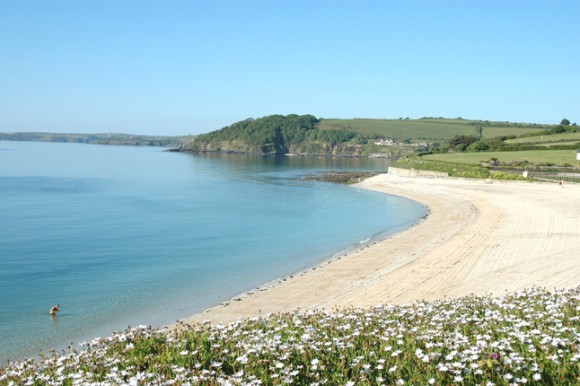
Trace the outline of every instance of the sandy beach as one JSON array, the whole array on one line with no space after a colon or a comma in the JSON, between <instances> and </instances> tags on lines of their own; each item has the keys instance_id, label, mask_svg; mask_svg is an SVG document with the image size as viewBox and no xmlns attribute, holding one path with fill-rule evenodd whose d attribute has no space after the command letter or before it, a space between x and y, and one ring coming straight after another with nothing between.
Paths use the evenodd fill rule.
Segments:
<instances>
[{"instance_id":1,"label":"sandy beach","mask_svg":"<svg viewBox=\"0 0 580 386\"><path fill-rule=\"evenodd\" d=\"M532 286L555 287L580 286L580 185L568 184L562 187L555 183L506 182L444 178L404 177L384 174L363 181L359 187L410 198L429 207L429 215L417 225L377 243L347 255L323 262L309 270L283 279L234 298L230 301L183 320L187 323L197 323L206 321L226 323L245 318L296 310L329 309L352 306L370 306L387 303L401 304L419 300L431 300L475 294L499 294Z\"/></svg>"}]
</instances>

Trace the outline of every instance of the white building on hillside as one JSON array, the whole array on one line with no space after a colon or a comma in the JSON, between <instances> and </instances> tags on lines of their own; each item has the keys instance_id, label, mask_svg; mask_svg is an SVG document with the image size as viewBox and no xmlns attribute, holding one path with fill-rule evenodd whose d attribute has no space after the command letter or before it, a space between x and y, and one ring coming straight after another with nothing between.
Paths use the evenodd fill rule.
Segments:
<instances>
[{"instance_id":1,"label":"white building on hillside","mask_svg":"<svg viewBox=\"0 0 580 386\"><path fill-rule=\"evenodd\" d=\"M395 141L391 139L381 139L380 141L376 142L374 142L375 145L384 146L392 146L396 145Z\"/></svg>"}]
</instances>

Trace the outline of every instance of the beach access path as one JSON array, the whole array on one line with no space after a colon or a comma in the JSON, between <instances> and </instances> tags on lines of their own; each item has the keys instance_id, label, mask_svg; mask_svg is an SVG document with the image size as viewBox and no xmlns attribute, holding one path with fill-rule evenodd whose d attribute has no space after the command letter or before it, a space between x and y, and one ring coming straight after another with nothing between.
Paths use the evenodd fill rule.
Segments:
<instances>
[{"instance_id":1,"label":"beach access path","mask_svg":"<svg viewBox=\"0 0 580 386\"><path fill-rule=\"evenodd\" d=\"M183 320L187 323L214 322L228 323L241 319L297 310L331 309L353 306L372 306L380 304L402 304L414 301L489 294L498 295L533 286L565 288L580 285L580 185L568 184L562 187L555 183L510 182L447 178L404 177L388 174L383 174L360 182L359 187L410 198L427 206L430 213L419 224L360 250L326 261L304 272L296 274L240 295L215 307Z\"/></svg>"}]
</instances>

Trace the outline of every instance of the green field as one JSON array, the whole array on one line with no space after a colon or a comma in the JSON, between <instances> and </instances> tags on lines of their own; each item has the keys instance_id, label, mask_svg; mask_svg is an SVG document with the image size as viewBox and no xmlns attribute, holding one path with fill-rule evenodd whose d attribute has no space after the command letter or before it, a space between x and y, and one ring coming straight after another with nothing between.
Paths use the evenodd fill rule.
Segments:
<instances>
[{"instance_id":1,"label":"green field","mask_svg":"<svg viewBox=\"0 0 580 386\"><path fill-rule=\"evenodd\" d=\"M580 132L574 133L564 133L560 134L544 135L531 137L517 138L504 141L508 144L530 144L535 143L539 144L544 143L560 142L558 143L567 142L575 142L580 141Z\"/></svg>"},{"instance_id":2,"label":"green field","mask_svg":"<svg viewBox=\"0 0 580 386\"><path fill-rule=\"evenodd\" d=\"M577 141L570 141L556 142L542 143L538 143L535 145L548 148L558 146L567 146L576 144L579 150L580 148L580 139Z\"/></svg>"},{"instance_id":3,"label":"green field","mask_svg":"<svg viewBox=\"0 0 580 386\"><path fill-rule=\"evenodd\" d=\"M390 138L399 141L409 140L413 142L430 141L446 141L457 135L478 135L478 127L482 127L483 138L491 138L500 136L517 135L545 130L548 126L535 126L523 124L514 124L494 122L490 123L470 120L456 119L399 119L395 120L389 119L322 119L318 126L321 129L338 129L355 131L373 137Z\"/></svg>"},{"instance_id":4,"label":"green field","mask_svg":"<svg viewBox=\"0 0 580 386\"><path fill-rule=\"evenodd\" d=\"M526 133L530 133L542 131L546 130L543 128L518 127L517 127L505 126L496 126L492 127L483 127L483 135L484 139L505 136L518 136Z\"/></svg>"},{"instance_id":5,"label":"green field","mask_svg":"<svg viewBox=\"0 0 580 386\"><path fill-rule=\"evenodd\" d=\"M532 151L498 152L457 153L437 154L423 156L423 159L465 164L478 164L489 161L491 158L495 158L504 164L508 164L514 161L522 162L527 161L532 164L544 164L565 165L563 164L577 165L576 154L576 150L534 150Z\"/></svg>"}]
</instances>

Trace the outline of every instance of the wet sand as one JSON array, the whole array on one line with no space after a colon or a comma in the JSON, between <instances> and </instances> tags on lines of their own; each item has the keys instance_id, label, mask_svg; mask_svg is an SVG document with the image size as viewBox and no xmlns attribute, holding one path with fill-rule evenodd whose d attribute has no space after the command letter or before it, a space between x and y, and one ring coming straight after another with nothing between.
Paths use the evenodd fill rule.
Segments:
<instances>
[{"instance_id":1,"label":"wet sand","mask_svg":"<svg viewBox=\"0 0 580 386\"><path fill-rule=\"evenodd\" d=\"M384 174L363 181L359 187L410 198L429 207L429 215L417 225L368 247L322 263L306 271L242 294L225 303L183 320L187 323L212 322L226 323L242 319L295 310L331 309L353 306L370 306L387 303L401 304L419 300L430 300L478 294L499 294L533 286L556 288L580 286L580 185L570 184L561 187L554 183L507 182L443 178L403 177Z\"/></svg>"}]
</instances>

